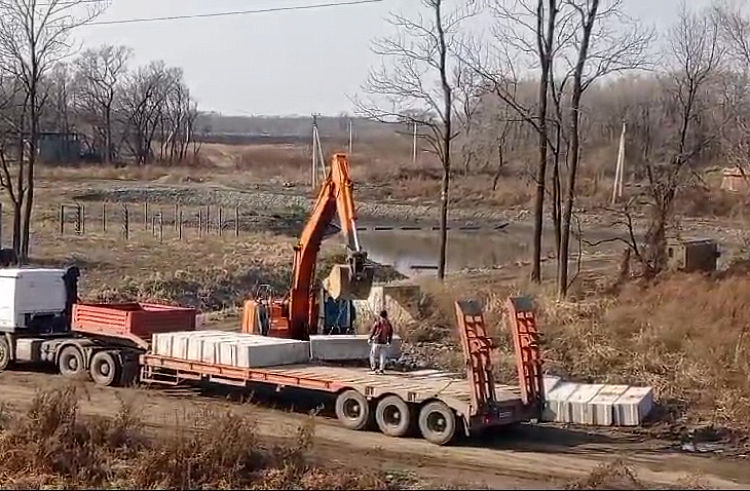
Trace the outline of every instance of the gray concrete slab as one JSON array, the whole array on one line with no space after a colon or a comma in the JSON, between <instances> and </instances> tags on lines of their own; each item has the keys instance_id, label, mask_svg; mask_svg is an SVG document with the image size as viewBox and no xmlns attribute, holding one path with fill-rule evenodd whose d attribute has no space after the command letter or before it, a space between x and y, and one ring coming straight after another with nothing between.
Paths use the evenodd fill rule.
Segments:
<instances>
[{"instance_id":1,"label":"gray concrete slab","mask_svg":"<svg viewBox=\"0 0 750 491\"><path fill-rule=\"evenodd\" d=\"M312 360L329 361L343 361L368 360L370 353L370 346L368 342L368 335L314 335L310 337L310 356ZM387 358L397 358L400 356L402 340L399 336L395 335L392 340L392 344L387 353Z\"/></svg>"},{"instance_id":2,"label":"gray concrete slab","mask_svg":"<svg viewBox=\"0 0 750 491\"><path fill-rule=\"evenodd\" d=\"M602 384L581 384L577 390L571 394L567 401L570 404L571 418L570 422L585 425L595 425L594 411L590 402L601 390L605 386Z\"/></svg>"},{"instance_id":3,"label":"gray concrete slab","mask_svg":"<svg viewBox=\"0 0 750 491\"><path fill-rule=\"evenodd\" d=\"M589 403L593 411L594 419L592 424L599 426L612 426L614 423L614 406L616 402L630 387L626 385L605 385Z\"/></svg>"},{"instance_id":4,"label":"gray concrete slab","mask_svg":"<svg viewBox=\"0 0 750 491\"><path fill-rule=\"evenodd\" d=\"M560 381L553 390L548 393L546 398L545 405L542 416L542 421L566 423L572 421L571 407L567 400L574 392L578 390L581 384L569 382Z\"/></svg>"},{"instance_id":5,"label":"gray concrete slab","mask_svg":"<svg viewBox=\"0 0 750 491\"><path fill-rule=\"evenodd\" d=\"M653 408L654 404L652 387L630 387L624 394L617 399L613 406L614 412L614 424L620 426L639 426L649 414Z\"/></svg>"}]
</instances>

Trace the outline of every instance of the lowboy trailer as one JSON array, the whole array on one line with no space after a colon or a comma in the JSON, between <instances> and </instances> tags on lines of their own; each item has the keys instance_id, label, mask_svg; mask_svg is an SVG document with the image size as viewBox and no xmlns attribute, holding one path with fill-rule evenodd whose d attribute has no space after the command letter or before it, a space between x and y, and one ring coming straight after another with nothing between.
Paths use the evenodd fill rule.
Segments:
<instances>
[{"instance_id":1,"label":"lowboy trailer","mask_svg":"<svg viewBox=\"0 0 750 491\"><path fill-rule=\"evenodd\" d=\"M251 387L257 384L273 387L277 391L294 387L330 397L340 423L351 430L362 430L375 426L388 436L403 437L417 429L426 440L439 445L448 444L459 431L471 436L488 428L539 419L543 404L542 364L537 343L538 335L530 302L524 298L508 299L508 326L516 351L519 386L495 385L490 357L492 346L479 303L473 300L457 301L455 305L459 334L466 363L466 377L432 371L392 372L385 375L372 375L365 369L310 364L251 369L203 363L156 355L151 348L152 336L157 333L195 330L196 310L152 304L87 304L78 302L77 287L78 269L0 269L0 350L0 371L8 369L18 362L55 364L64 377L87 375L98 385L113 386L137 382L148 384L176 385L205 382L238 387Z\"/></svg>"}]
</instances>

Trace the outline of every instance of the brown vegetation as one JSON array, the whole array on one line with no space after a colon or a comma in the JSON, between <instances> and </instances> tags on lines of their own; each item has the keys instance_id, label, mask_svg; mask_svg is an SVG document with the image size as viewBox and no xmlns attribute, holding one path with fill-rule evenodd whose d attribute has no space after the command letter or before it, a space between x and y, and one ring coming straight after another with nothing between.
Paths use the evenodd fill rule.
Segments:
<instances>
[{"instance_id":1,"label":"brown vegetation","mask_svg":"<svg viewBox=\"0 0 750 491\"><path fill-rule=\"evenodd\" d=\"M83 419L78 412L78 395L73 387L38 393L27 413L18 415L5 412L0 437L0 472L3 488L18 489L62 488L139 489L393 489L383 477L365 472L319 467L309 463L307 457L314 435L314 425L310 420L299 428L296 440L292 444L270 445L257 438L253 421L229 411L190 414L172 428L150 429L140 422L133 408L124 403L121 412L114 418Z\"/></svg>"}]
</instances>

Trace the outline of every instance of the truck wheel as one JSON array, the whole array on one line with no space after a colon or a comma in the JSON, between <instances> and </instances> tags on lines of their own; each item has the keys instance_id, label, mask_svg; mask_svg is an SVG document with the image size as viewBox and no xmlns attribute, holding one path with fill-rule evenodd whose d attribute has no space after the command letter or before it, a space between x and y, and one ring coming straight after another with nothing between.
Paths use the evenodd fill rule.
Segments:
<instances>
[{"instance_id":1,"label":"truck wheel","mask_svg":"<svg viewBox=\"0 0 750 491\"><path fill-rule=\"evenodd\" d=\"M11 350L10 346L6 337L0 334L0 371L3 371L7 369L11 366Z\"/></svg>"},{"instance_id":2,"label":"truck wheel","mask_svg":"<svg viewBox=\"0 0 750 491\"><path fill-rule=\"evenodd\" d=\"M403 437L408 433L412 422L412 417L410 407L399 397L395 395L390 395L380 400L376 407L375 418L378 426L382 433L394 437Z\"/></svg>"},{"instance_id":3,"label":"truck wheel","mask_svg":"<svg viewBox=\"0 0 750 491\"><path fill-rule=\"evenodd\" d=\"M419 415L419 428L423 437L430 442L439 445L444 445L452 440L456 432L457 422L455 412L444 403L439 401L433 401L423 406Z\"/></svg>"},{"instance_id":4,"label":"truck wheel","mask_svg":"<svg viewBox=\"0 0 750 491\"><path fill-rule=\"evenodd\" d=\"M355 390L349 390L342 392L337 398L335 408L336 414L342 425L350 429L357 430L363 430L368 426L371 416L370 405L366 398L361 394Z\"/></svg>"},{"instance_id":5,"label":"truck wheel","mask_svg":"<svg viewBox=\"0 0 750 491\"><path fill-rule=\"evenodd\" d=\"M120 364L116 355L111 351L100 351L95 354L92 359L90 369L90 373L93 380L96 384L106 386L114 386L119 382L120 372Z\"/></svg>"},{"instance_id":6,"label":"truck wheel","mask_svg":"<svg viewBox=\"0 0 750 491\"><path fill-rule=\"evenodd\" d=\"M60 373L64 376L69 377L74 377L80 375L84 369L83 357L79 349L74 346L66 346L59 355L58 365Z\"/></svg>"}]
</instances>

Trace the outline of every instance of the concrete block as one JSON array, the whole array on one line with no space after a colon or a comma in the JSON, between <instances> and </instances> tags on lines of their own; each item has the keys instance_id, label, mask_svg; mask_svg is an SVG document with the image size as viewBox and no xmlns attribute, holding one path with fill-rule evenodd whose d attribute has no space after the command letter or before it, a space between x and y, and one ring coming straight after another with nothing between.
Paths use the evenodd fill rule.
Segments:
<instances>
[{"instance_id":1,"label":"concrete block","mask_svg":"<svg viewBox=\"0 0 750 491\"><path fill-rule=\"evenodd\" d=\"M282 342L265 343L254 341L240 341L236 343L236 358L237 366L241 368L258 368L297 364L301 364L309 361L310 351L309 342L293 340L279 340Z\"/></svg>"},{"instance_id":2,"label":"concrete block","mask_svg":"<svg viewBox=\"0 0 750 491\"><path fill-rule=\"evenodd\" d=\"M235 340L236 336L228 333L224 334L218 334L214 336L208 336L202 339L202 345L201 362L208 364L220 364L220 354L219 350L220 346L223 342L231 342Z\"/></svg>"},{"instance_id":3,"label":"concrete block","mask_svg":"<svg viewBox=\"0 0 750 491\"><path fill-rule=\"evenodd\" d=\"M653 408L654 404L653 397L653 391L651 387L630 387L624 394L620 396L614 404L614 424L618 426L637 426L641 424Z\"/></svg>"},{"instance_id":4,"label":"concrete block","mask_svg":"<svg viewBox=\"0 0 750 491\"><path fill-rule=\"evenodd\" d=\"M614 406L616 402L630 387L626 385L605 385L589 403L593 412L594 418L593 424L600 426L612 426L614 423Z\"/></svg>"},{"instance_id":5,"label":"concrete block","mask_svg":"<svg viewBox=\"0 0 750 491\"><path fill-rule=\"evenodd\" d=\"M559 382L556 387L547 394L545 403L545 407L542 416L542 421L553 422L572 422L572 416L568 397L580 388L580 384L569 382Z\"/></svg>"},{"instance_id":6,"label":"concrete block","mask_svg":"<svg viewBox=\"0 0 750 491\"><path fill-rule=\"evenodd\" d=\"M584 425L594 425L595 422L593 406L589 403L603 388L604 384L581 384L579 388L571 394L567 401L569 403L572 417L572 423Z\"/></svg>"},{"instance_id":7,"label":"concrete block","mask_svg":"<svg viewBox=\"0 0 750 491\"><path fill-rule=\"evenodd\" d=\"M561 381L560 377L548 375L543 376L543 382L544 392L545 396L551 392Z\"/></svg>"},{"instance_id":8,"label":"concrete block","mask_svg":"<svg viewBox=\"0 0 750 491\"><path fill-rule=\"evenodd\" d=\"M314 335L310 337L310 358L315 360L328 361L338 361L365 360L369 359L370 351L370 346L368 343L368 335ZM401 337L394 335L391 347L388 351L387 358L399 358L401 350Z\"/></svg>"},{"instance_id":9,"label":"concrete block","mask_svg":"<svg viewBox=\"0 0 750 491\"><path fill-rule=\"evenodd\" d=\"M207 339L222 337L226 338L230 334L214 331L197 331L191 335L185 337L187 345L187 360L208 363L215 363L216 359L215 352L215 344L211 344L208 350L204 349L205 343ZM177 357L174 353L173 357Z\"/></svg>"}]
</instances>

